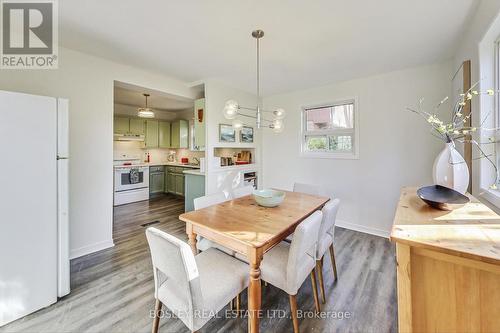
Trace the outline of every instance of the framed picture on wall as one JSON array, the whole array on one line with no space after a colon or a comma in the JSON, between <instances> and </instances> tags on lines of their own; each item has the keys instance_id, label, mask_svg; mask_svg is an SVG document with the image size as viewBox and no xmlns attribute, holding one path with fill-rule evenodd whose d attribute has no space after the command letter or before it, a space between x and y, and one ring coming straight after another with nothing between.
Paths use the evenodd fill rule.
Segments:
<instances>
[{"instance_id":1,"label":"framed picture on wall","mask_svg":"<svg viewBox=\"0 0 500 333\"><path fill-rule=\"evenodd\" d=\"M253 136L254 136L252 127L247 127L245 126L241 128L240 133L240 142L245 143L253 143Z\"/></svg>"},{"instance_id":2,"label":"framed picture on wall","mask_svg":"<svg viewBox=\"0 0 500 333\"><path fill-rule=\"evenodd\" d=\"M235 130L232 126L232 125L223 124L219 124L219 141L222 142L235 142L236 140L236 134Z\"/></svg>"}]
</instances>

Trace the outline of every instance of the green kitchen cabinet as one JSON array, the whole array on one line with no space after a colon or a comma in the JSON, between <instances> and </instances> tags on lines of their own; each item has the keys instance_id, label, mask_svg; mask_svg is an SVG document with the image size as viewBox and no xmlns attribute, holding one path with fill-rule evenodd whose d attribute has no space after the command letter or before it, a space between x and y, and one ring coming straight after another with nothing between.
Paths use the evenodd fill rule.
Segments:
<instances>
[{"instance_id":1,"label":"green kitchen cabinet","mask_svg":"<svg viewBox=\"0 0 500 333\"><path fill-rule=\"evenodd\" d=\"M163 166L152 166L154 167L150 167L150 185L149 183L150 194L162 193L164 190L165 177L164 168Z\"/></svg>"},{"instance_id":2,"label":"green kitchen cabinet","mask_svg":"<svg viewBox=\"0 0 500 333\"><path fill-rule=\"evenodd\" d=\"M188 134L189 128L188 130L189 125L187 120L178 120L171 123L171 148L188 148Z\"/></svg>"},{"instance_id":3,"label":"green kitchen cabinet","mask_svg":"<svg viewBox=\"0 0 500 333\"><path fill-rule=\"evenodd\" d=\"M170 148L171 146L171 124L170 122L160 121L158 126L159 128L159 147L162 148Z\"/></svg>"},{"instance_id":4,"label":"green kitchen cabinet","mask_svg":"<svg viewBox=\"0 0 500 333\"><path fill-rule=\"evenodd\" d=\"M181 166L167 166L166 171L165 192L170 193L181 196L185 196L185 175L183 171L188 169Z\"/></svg>"},{"instance_id":5,"label":"green kitchen cabinet","mask_svg":"<svg viewBox=\"0 0 500 333\"><path fill-rule=\"evenodd\" d=\"M131 120L127 117L114 117L114 133L117 134L125 134L129 133L130 127L129 120Z\"/></svg>"},{"instance_id":6,"label":"green kitchen cabinet","mask_svg":"<svg viewBox=\"0 0 500 333\"><path fill-rule=\"evenodd\" d=\"M129 128L129 132L132 134L141 135L145 135L145 123L144 119L136 118L130 118Z\"/></svg>"},{"instance_id":7,"label":"green kitchen cabinet","mask_svg":"<svg viewBox=\"0 0 500 333\"><path fill-rule=\"evenodd\" d=\"M166 192L171 193L175 193L175 175L168 171L167 170L166 183Z\"/></svg>"},{"instance_id":8,"label":"green kitchen cabinet","mask_svg":"<svg viewBox=\"0 0 500 333\"><path fill-rule=\"evenodd\" d=\"M146 123L145 145L146 148L157 148L159 143L159 122L155 120L147 120Z\"/></svg>"},{"instance_id":9,"label":"green kitchen cabinet","mask_svg":"<svg viewBox=\"0 0 500 333\"><path fill-rule=\"evenodd\" d=\"M184 174L182 173L180 174L176 174L175 177L175 192L177 195L184 196Z\"/></svg>"},{"instance_id":10,"label":"green kitchen cabinet","mask_svg":"<svg viewBox=\"0 0 500 333\"><path fill-rule=\"evenodd\" d=\"M205 149L205 117L206 119L205 110L205 98L195 100L194 109L194 137L193 150L204 151Z\"/></svg>"},{"instance_id":11,"label":"green kitchen cabinet","mask_svg":"<svg viewBox=\"0 0 500 333\"><path fill-rule=\"evenodd\" d=\"M185 174L185 212L194 211L194 199L201 197L205 195L205 175L203 174L196 175L187 173L189 174Z\"/></svg>"}]
</instances>

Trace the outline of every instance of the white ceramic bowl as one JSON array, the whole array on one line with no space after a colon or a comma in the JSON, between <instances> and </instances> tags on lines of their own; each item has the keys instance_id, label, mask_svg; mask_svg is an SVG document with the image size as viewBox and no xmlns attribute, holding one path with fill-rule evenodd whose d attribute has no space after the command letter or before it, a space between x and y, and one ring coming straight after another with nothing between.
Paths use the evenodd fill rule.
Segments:
<instances>
[{"instance_id":1,"label":"white ceramic bowl","mask_svg":"<svg viewBox=\"0 0 500 333\"><path fill-rule=\"evenodd\" d=\"M283 192L270 189L264 189L262 190L256 190L253 192L253 196L258 205L266 207L275 207L279 205L283 202L285 197L285 193Z\"/></svg>"}]
</instances>

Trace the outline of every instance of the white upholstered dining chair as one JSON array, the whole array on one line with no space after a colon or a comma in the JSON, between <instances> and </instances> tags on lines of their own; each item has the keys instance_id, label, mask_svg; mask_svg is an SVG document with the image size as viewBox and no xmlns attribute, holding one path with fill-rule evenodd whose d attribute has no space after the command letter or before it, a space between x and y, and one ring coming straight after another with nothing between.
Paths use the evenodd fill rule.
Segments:
<instances>
[{"instance_id":1,"label":"white upholstered dining chair","mask_svg":"<svg viewBox=\"0 0 500 333\"><path fill-rule=\"evenodd\" d=\"M293 192L298 192L313 195L320 195L321 191L320 187L315 185L302 183L294 183L293 190Z\"/></svg>"},{"instance_id":2,"label":"white upholstered dining chair","mask_svg":"<svg viewBox=\"0 0 500 333\"><path fill-rule=\"evenodd\" d=\"M219 193L208 195L194 199L194 206L195 210L203 209L203 208L221 203L227 201L231 199L231 195L227 194L223 192L219 192ZM230 255L234 256L235 252L225 247L215 243L207 239L197 235L197 247L199 251L204 251L212 247L218 248L220 250Z\"/></svg>"},{"instance_id":3,"label":"white upholstered dining chair","mask_svg":"<svg viewBox=\"0 0 500 333\"><path fill-rule=\"evenodd\" d=\"M212 248L194 256L189 245L173 236L154 228L147 228L146 234L151 253L154 275L155 291L154 295L156 300L152 333L158 332L161 308L163 304L175 315L192 331L197 331L219 311L225 307L229 302L248 286L249 280L248 265L216 249Z\"/></svg>"},{"instance_id":4,"label":"white upholstered dining chair","mask_svg":"<svg viewBox=\"0 0 500 333\"><path fill-rule=\"evenodd\" d=\"M254 188L252 185L245 185L247 186L240 187L233 189L233 197L236 198L244 197L245 196L253 194Z\"/></svg>"},{"instance_id":5,"label":"white upholstered dining chair","mask_svg":"<svg viewBox=\"0 0 500 333\"><path fill-rule=\"evenodd\" d=\"M334 249L334 235L336 218L340 203L339 198L326 203L322 210L323 214L323 217L318 237L318 244L316 254L316 269L320 285L320 290L323 304L325 301L325 296L323 276L323 257L329 249L333 273L336 281L338 277L335 258Z\"/></svg>"},{"instance_id":6,"label":"white upholstered dining chair","mask_svg":"<svg viewBox=\"0 0 500 333\"><path fill-rule=\"evenodd\" d=\"M289 296L292 319L295 333L299 332L297 313L296 293L310 274L313 289L316 311L320 312L320 307L317 290L315 273L317 241L323 213L321 211L317 211L303 221L296 227L292 243L282 242L267 252L264 256L260 267L262 280L286 292Z\"/></svg>"},{"instance_id":7,"label":"white upholstered dining chair","mask_svg":"<svg viewBox=\"0 0 500 333\"><path fill-rule=\"evenodd\" d=\"M322 195L322 191L320 187L315 185L295 182L293 186L293 192L305 193L306 194L314 195L319 196L317 195ZM286 242L291 242L293 238L293 233L286 238Z\"/></svg>"}]
</instances>

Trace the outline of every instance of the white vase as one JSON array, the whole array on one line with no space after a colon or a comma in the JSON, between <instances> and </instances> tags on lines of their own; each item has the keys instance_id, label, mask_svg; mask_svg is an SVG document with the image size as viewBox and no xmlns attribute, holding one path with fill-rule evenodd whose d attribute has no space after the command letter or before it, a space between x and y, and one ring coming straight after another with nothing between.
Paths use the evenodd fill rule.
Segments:
<instances>
[{"instance_id":1,"label":"white vase","mask_svg":"<svg viewBox=\"0 0 500 333\"><path fill-rule=\"evenodd\" d=\"M441 185L455 190L463 194L466 192L469 184L469 169L462 155L456 150L453 142L448 142L446 146L436 158L433 167L433 179L435 184Z\"/></svg>"}]
</instances>

